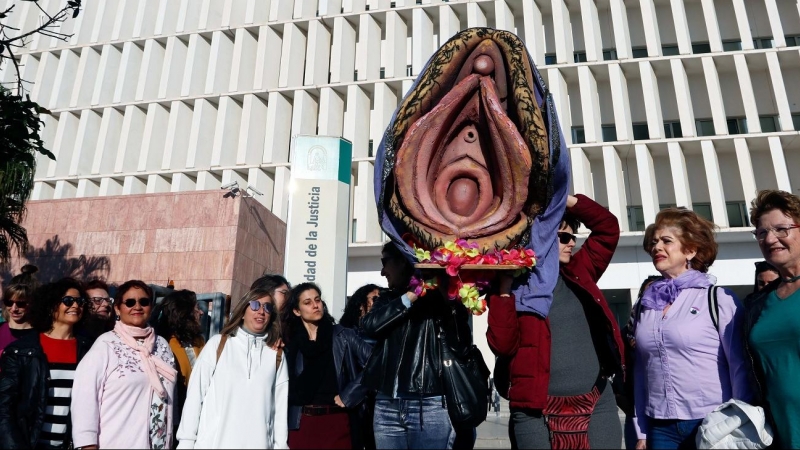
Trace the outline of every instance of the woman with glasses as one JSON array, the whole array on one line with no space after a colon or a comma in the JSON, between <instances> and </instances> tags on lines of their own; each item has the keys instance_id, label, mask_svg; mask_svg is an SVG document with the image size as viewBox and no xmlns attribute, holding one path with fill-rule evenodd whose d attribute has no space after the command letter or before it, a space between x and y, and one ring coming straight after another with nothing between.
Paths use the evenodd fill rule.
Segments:
<instances>
[{"instance_id":1,"label":"woman with glasses","mask_svg":"<svg viewBox=\"0 0 800 450\"><path fill-rule=\"evenodd\" d=\"M31 323L37 332L19 339L7 347L0 360L0 448L71 448L70 417L70 403L76 367L92 345L89 340L74 333L75 326L83 316L85 301L82 285L75 280L66 278L53 283L47 284L36 290L37 301L30 306L29 314Z\"/></svg>"},{"instance_id":2,"label":"woman with glasses","mask_svg":"<svg viewBox=\"0 0 800 450\"><path fill-rule=\"evenodd\" d=\"M697 430L704 417L721 404L733 398L747 402L751 400L752 391L747 379L748 367L741 340L742 311L739 301L732 292L723 288L712 288L716 280L706 273L718 255L713 224L690 210L679 208L670 208L659 211L654 222L645 231L643 246L661 277L648 286L642 296L632 324L635 343L633 365L635 425L638 437L637 448L671 449L694 448Z\"/></svg>"},{"instance_id":3,"label":"woman with glasses","mask_svg":"<svg viewBox=\"0 0 800 450\"><path fill-rule=\"evenodd\" d=\"M194 365L177 435L179 442L178 448L186 449L229 448L287 448L287 412L288 378L286 364L282 364L282 353L271 348L281 335L280 326L272 297L268 291L256 289L248 292L238 303L221 333L210 338Z\"/></svg>"},{"instance_id":4,"label":"woman with glasses","mask_svg":"<svg viewBox=\"0 0 800 450\"><path fill-rule=\"evenodd\" d=\"M119 319L113 330L101 335L78 366L75 377L72 401L73 442L75 447L90 448L171 449L172 434L174 391L177 374L174 368L174 357L166 340L156 334L148 324L153 305L153 290L140 280L129 280L118 288L114 308Z\"/></svg>"},{"instance_id":5,"label":"woman with glasses","mask_svg":"<svg viewBox=\"0 0 800 450\"><path fill-rule=\"evenodd\" d=\"M371 347L358 337L354 331L336 324L321 297L320 287L313 283L301 283L293 289L283 313L284 336L289 367L289 448L354 448L363 445L358 438L358 432L351 434L350 415L357 421L357 409L366 396L366 389L360 385L361 373L371 352Z\"/></svg>"},{"instance_id":6,"label":"woman with glasses","mask_svg":"<svg viewBox=\"0 0 800 450\"><path fill-rule=\"evenodd\" d=\"M765 407L774 425L777 446L781 448L800 448L800 344L800 229L800 198L787 192L775 190L766 190L760 192L751 205L750 220L755 227L754 234L765 260L778 270L780 280L769 284L762 290L749 296L746 305L744 324L745 345L753 364L753 376L760 395L760 405Z\"/></svg>"},{"instance_id":7,"label":"woman with glasses","mask_svg":"<svg viewBox=\"0 0 800 450\"><path fill-rule=\"evenodd\" d=\"M39 270L35 265L26 265L21 268L21 273L11 279L9 284L3 290L3 308L2 312L5 322L0 325L0 355L10 343L29 334L37 334L28 321L27 312L30 304L34 298L34 292L38 284L33 274Z\"/></svg>"},{"instance_id":8,"label":"woman with glasses","mask_svg":"<svg viewBox=\"0 0 800 450\"><path fill-rule=\"evenodd\" d=\"M81 326L80 332L94 340L102 334L113 329L116 321L113 310L113 299L109 294L109 286L103 281L99 279L92 279L86 283L86 289L88 312Z\"/></svg>"}]
</instances>

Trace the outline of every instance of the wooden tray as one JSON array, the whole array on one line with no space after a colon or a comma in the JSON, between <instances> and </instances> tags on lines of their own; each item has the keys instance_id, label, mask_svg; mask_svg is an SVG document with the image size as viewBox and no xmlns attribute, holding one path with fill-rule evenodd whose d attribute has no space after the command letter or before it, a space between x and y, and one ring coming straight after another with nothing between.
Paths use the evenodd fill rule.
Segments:
<instances>
[{"instance_id":1,"label":"wooden tray","mask_svg":"<svg viewBox=\"0 0 800 450\"><path fill-rule=\"evenodd\" d=\"M516 270L523 269L523 266L513 265L491 265L469 264L465 264L460 267L460 270ZM438 269L445 270L447 266L442 266L438 264L434 263L418 263L413 266L417 269Z\"/></svg>"}]
</instances>

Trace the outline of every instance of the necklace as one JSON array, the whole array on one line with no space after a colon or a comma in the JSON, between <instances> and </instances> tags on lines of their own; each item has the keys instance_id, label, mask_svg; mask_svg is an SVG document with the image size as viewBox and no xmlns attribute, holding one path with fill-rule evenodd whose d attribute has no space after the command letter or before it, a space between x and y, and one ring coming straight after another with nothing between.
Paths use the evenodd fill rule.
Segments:
<instances>
[{"instance_id":1,"label":"necklace","mask_svg":"<svg viewBox=\"0 0 800 450\"><path fill-rule=\"evenodd\" d=\"M781 281L785 283L792 283L796 281L800 280L800 275L799 275L792 277L782 278Z\"/></svg>"}]
</instances>

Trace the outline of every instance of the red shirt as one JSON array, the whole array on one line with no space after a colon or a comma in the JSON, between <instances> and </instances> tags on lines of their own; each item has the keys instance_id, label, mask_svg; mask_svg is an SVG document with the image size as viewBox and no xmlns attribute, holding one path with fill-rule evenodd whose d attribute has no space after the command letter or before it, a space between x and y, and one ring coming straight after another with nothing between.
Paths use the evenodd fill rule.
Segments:
<instances>
[{"instance_id":1,"label":"red shirt","mask_svg":"<svg viewBox=\"0 0 800 450\"><path fill-rule=\"evenodd\" d=\"M42 333L40 335L40 343L46 356L48 362L52 363L77 364L77 340L74 338L65 340L52 338Z\"/></svg>"}]
</instances>

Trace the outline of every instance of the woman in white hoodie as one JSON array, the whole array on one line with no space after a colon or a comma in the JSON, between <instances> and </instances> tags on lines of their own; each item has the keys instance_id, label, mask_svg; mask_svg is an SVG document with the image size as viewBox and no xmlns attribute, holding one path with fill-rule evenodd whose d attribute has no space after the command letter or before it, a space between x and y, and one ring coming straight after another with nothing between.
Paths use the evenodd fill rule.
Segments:
<instances>
[{"instance_id":1,"label":"woman in white hoodie","mask_svg":"<svg viewBox=\"0 0 800 450\"><path fill-rule=\"evenodd\" d=\"M202 350L192 371L181 421L177 434L179 449L206 448L240 448L277 449L287 448L288 431L287 424L288 374L285 364L281 364L282 353L271 348L280 337L280 321L269 291L255 289L245 294L232 313L229 321L220 334L212 337Z\"/></svg>"}]
</instances>

